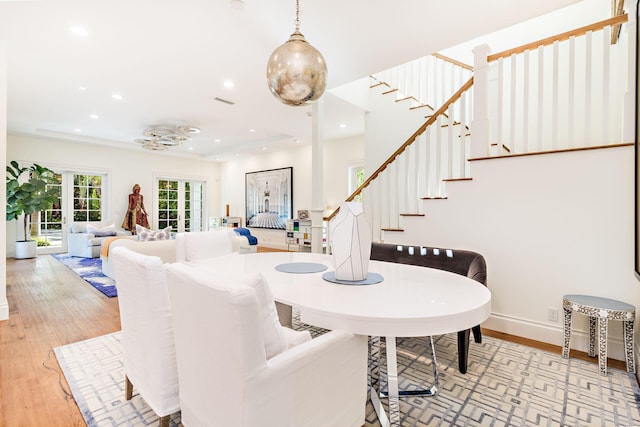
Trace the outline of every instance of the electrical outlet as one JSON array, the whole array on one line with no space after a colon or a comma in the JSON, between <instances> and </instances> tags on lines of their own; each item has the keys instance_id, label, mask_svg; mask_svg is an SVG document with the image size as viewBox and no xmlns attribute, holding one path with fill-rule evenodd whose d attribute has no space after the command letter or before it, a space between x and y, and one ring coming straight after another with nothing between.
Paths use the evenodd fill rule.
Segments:
<instances>
[{"instance_id":1,"label":"electrical outlet","mask_svg":"<svg viewBox=\"0 0 640 427\"><path fill-rule=\"evenodd\" d=\"M559 309L554 307L548 307L548 313L547 317L549 321L558 322L559 320Z\"/></svg>"}]
</instances>

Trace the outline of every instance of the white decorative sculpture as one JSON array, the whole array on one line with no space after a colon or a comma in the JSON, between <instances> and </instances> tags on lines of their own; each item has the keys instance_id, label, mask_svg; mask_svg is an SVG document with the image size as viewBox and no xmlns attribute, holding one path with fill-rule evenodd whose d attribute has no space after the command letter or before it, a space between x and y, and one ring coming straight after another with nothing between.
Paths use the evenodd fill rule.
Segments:
<instances>
[{"instance_id":1,"label":"white decorative sculpture","mask_svg":"<svg viewBox=\"0 0 640 427\"><path fill-rule=\"evenodd\" d=\"M359 281L367 279L371 249L371 231L365 217L361 202L342 202L338 213L331 225L330 229L332 253L335 266L335 276L336 280L353 281Z\"/></svg>"}]
</instances>

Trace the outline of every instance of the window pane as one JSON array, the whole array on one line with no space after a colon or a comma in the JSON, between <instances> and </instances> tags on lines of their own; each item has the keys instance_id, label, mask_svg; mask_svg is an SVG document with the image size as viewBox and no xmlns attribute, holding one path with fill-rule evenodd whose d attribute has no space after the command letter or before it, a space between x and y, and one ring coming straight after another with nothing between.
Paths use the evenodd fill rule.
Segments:
<instances>
[{"instance_id":1,"label":"window pane","mask_svg":"<svg viewBox=\"0 0 640 427\"><path fill-rule=\"evenodd\" d=\"M98 221L102 220L102 189L103 177L99 175L91 175L75 174L73 179L74 183L74 187L73 191L74 195L74 221Z\"/></svg>"}]
</instances>

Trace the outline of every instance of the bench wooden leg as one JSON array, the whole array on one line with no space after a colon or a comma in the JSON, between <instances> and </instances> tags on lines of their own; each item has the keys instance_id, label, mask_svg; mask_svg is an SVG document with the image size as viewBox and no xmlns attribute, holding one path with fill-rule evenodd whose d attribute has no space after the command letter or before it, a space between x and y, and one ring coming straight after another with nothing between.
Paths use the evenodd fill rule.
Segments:
<instances>
[{"instance_id":1,"label":"bench wooden leg","mask_svg":"<svg viewBox=\"0 0 640 427\"><path fill-rule=\"evenodd\" d=\"M159 422L159 427L169 427L170 423L170 417L171 416L167 415L163 417L160 417Z\"/></svg>"},{"instance_id":2,"label":"bench wooden leg","mask_svg":"<svg viewBox=\"0 0 640 427\"><path fill-rule=\"evenodd\" d=\"M467 373L468 355L469 351L469 347L470 329L458 332L458 351L459 371L463 374Z\"/></svg>"},{"instance_id":3,"label":"bench wooden leg","mask_svg":"<svg viewBox=\"0 0 640 427\"><path fill-rule=\"evenodd\" d=\"M128 376L125 375L125 399L128 400L126 401L131 400L133 392L133 385L129 379Z\"/></svg>"},{"instance_id":4,"label":"bench wooden leg","mask_svg":"<svg viewBox=\"0 0 640 427\"><path fill-rule=\"evenodd\" d=\"M477 343L482 343L482 336L480 324L472 328L473 335L474 337L474 341Z\"/></svg>"}]
</instances>

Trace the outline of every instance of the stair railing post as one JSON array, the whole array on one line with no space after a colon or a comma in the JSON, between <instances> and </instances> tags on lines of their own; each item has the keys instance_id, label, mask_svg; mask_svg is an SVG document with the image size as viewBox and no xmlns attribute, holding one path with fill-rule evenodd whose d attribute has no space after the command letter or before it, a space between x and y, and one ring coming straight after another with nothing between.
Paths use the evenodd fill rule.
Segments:
<instances>
[{"instance_id":1,"label":"stair railing post","mask_svg":"<svg viewBox=\"0 0 640 427\"><path fill-rule=\"evenodd\" d=\"M489 107L489 65L487 58L491 51L488 45L484 44L473 49L474 59L474 86L473 109L473 119L471 125L471 157L486 157L490 152L490 130Z\"/></svg>"},{"instance_id":2,"label":"stair railing post","mask_svg":"<svg viewBox=\"0 0 640 427\"><path fill-rule=\"evenodd\" d=\"M323 196L323 182L322 178L323 164L323 141L324 111L324 98L322 97L312 105L312 170L311 199L312 208L310 213L312 224L312 244L311 251L314 253L323 253L323 248L322 236L323 234Z\"/></svg>"},{"instance_id":3,"label":"stair railing post","mask_svg":"<svg viewBox=\"0 0 640 427\"><path fill-rule=\"evenodd\" d=\"M636 68L637 64L636 53L636 46L637 6L635 0L628 3L628 20L626 25L628 49L627 84L626 92L624 97L623 114L623 142L631 142L635 141L636 118Z\"/></svg>"}]
</instances>

